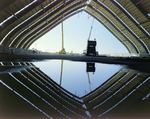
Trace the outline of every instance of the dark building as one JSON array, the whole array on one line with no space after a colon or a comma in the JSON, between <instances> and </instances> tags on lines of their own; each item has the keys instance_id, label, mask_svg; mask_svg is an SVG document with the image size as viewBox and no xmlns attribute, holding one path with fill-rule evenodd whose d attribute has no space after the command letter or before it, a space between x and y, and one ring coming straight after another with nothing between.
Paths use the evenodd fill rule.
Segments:
<instances>
[{"instance_id":1,"label":"dark building","mask_svg":"<svg viewBox=\"0 0 150 119\"><path fill-rule=\"evenodd\" d=\"M88 41L87 48L87 54L85 55L90 56L96 56L96 41Z\"/></svg>"}]
</instances>

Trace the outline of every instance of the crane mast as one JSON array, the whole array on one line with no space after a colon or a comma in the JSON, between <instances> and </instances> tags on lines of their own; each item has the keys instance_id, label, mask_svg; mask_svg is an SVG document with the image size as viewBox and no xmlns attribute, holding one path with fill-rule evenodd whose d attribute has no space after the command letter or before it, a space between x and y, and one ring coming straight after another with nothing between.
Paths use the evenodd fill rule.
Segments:
<instances>
[{"instance_id":1,"label":"crane mast","mask_svg":"<svg viewBox=\"0 0 150 119\"><path fill-rule=\"evenodd\" d=\"M63 21L61 24L62 36L62 49L58 52L56 53L62 54L66 54L66 52L64 46L64 39L63 26Z\"/></svg>"},{"instance_id":2,"label":"crane mast","mask_svg":"<svg viewBox=\"0 0 150 119\"><path fill-rule=\"evenodd\" d=\"M62 29L62 51L64 48L64 41L63 28L63 22L61 23Z\"/></svg>"},{"instance_id":3,"label":"crane mast","mask_svg":"<svg viewBox=\"0 0 150 119\"><path fill-rule=\"evenodd\" d=\"M90 31L89 35L88 40L90 40L90 38L93 26L94 21L94 17L93 19Z\"/></svg>"}]
</instances>

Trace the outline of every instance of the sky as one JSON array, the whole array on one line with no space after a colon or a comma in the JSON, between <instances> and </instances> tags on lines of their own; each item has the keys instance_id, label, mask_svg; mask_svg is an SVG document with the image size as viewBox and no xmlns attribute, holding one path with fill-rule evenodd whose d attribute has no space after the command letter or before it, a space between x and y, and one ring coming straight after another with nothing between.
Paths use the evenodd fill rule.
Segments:
<instances>
[{"instance_id":1,"label":"sky","mask_svg":"<svg viewBox=\"0 0 150 119\"><path fill-rule=\"evenodd\" d=\"M66 52L81 53L83 53L83 50L85 50L87 45L87 42L89 35L93 19L93 17L84 12L81 12L69 18L63 22L64 36L64 45ZM116 54L120 53L124 54L128 53L127 49L122 44L119 40L114 37L104 26L95 19L94 18L93 28L91 34L90 40L94 40L94 38L96 39L97 43L96 49L99 53L100 54L112 54L116 53ZM61 24L60 24L54 28L50 31L44 35L36 41L30 46L30 49L35 48L44 52L46 51L51 52L57 52L61 50L62 44L62 33Z\"/></svg>"}]
</instances>

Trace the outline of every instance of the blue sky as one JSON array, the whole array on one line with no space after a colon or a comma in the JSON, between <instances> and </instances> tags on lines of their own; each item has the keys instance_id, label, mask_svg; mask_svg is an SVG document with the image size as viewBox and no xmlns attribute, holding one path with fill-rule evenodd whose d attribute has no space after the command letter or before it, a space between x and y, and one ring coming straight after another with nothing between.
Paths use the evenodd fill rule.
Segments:
<instances>
[{"instance_id":1,"label":"blue sky","mask_svg":"<svg viewBox=\"0 0 150 119\"><path fill-rule=\"evenodd\" d=\"M87 44L87 40L89 36L89 31L90 33L91 26L93 19L93 17L89 16L87 13L83 12L80 13L75 15L69 18L63 22L64 30L64 46L66 51L69 52L73 51L75 53L82 53L84 49L85 49ZM91 38L89 39L93 40L95 37L97 41L97 45L96 47L97 51L101 54L103 54L108 53L106 54L115 53L128 53L127 49L107 30L104 26L95 19L94 18L93 30L92 28ZM34 42L30 48L36 48L43 51L56 52L61 50L61 46L62 40L61 42L62 37L61 24L60 24L54 28L36 41L37 42Z\"/></svg>"}]
</instances>

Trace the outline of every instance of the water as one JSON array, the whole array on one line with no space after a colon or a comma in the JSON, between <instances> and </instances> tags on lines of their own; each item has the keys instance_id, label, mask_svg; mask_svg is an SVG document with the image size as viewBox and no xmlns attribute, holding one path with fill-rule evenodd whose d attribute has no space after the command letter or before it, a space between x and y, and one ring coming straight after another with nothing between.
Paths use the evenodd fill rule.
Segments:
<instances>
[{"instance_id":1,"label":"water","mask_svg":"<svg viewBox=\"0 0 150 119\"><path fill-rule=\"evenodd\" d=\"M39 119L64 118L94 118L94 119L99 117L104 119L108 118L112 119L117 118L121 119L122 118L126 119L130 118L141 119L148 119L150 116L149 112L150 110L149 106L150 102L150 87L149 89L150 81L150 65L148 64L143 65L139 64L133 65L122 65L87 62L76 62L64 60L43 60L45 61L33 62L0 62L0 119Z\"/></svg>"},{"instance_id":2,"label":"water","mask_svg":"<svg viewBox=\"0 0 150 119\"><path fill-rule=\"evenodd\" d=\"M89 72L89 79L88 78L88 74L86 70L87 69L86 62L76 62L64 60L63 62L62 73L62 77L61 86L65 88L65 89L78 96L81 97L93 90L99 86L115 73L120 70L123 66L119 65L108 64L96 63L95 64L95 72ZM34 62L35 67L36 66L55 81L56 82L59 84L60 84L61 69L62 61L60 60L46 60L48 61ZM90 81L88 80L90 79Z\"/></svg>"}]
</instances>

